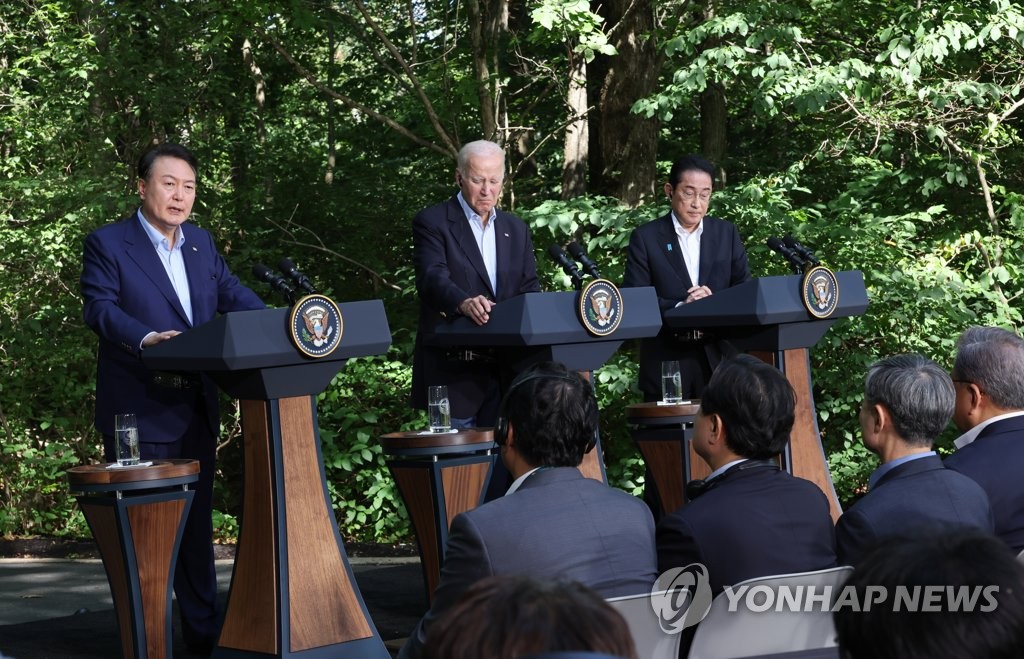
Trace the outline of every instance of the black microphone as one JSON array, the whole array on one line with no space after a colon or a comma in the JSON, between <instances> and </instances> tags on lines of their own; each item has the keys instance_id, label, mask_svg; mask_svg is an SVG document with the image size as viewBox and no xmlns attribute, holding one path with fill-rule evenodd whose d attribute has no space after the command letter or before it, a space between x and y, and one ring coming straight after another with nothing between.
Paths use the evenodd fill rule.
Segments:
<instances>
[{"instance_id":1,"label":"black microphone","mask_svg":"<svg viewBox=\"0 0 1024 659\"><path fill-rule=\"evenodd\" d=\"M278 268L283 274L289 277L304 291L309 294L315 294L317 291L308 278L301 272L297 269L293 261L288 258L283 258L279 261Z\"/></svg>"},{"instance_id":2,"label":"black microphone","mask_svg":"<svg viewBox=\"0 0 1024 659\"><path fill-rule=\"evenodd\" d=\"M567 246L569 254L581 264L586 272L595 279L599 279L600 275L596 263L589 258L581 247L577 242L573 241Z\"/></svg>"},{"instance_id":3,"label":"black microphone","mask_svg":"<svg viewBox=\"0 0 1024 659\"><path fill-rule=\"evenodd\" d=\"M560 265L565 273L571 277L575 289L579 290L582 286L582 276L575 263L569 259L560 246L556 244L552 244L547 251L548 255Z\"/></svg>"},{"instance_id":4,"label":"black microphone","mask_svg":"<svg viewBox=\"0 0 1024 659\"><path fill-rule=\"evenodd\" d=\"M798 242L791 236L788 235L783 238L783 243L792 250L799 255L806 261L814 266L821 266L820 262L811 251Z\"/></svg>"},{"instance_id":5,"label":"black microphone","mask_svg":"<svg viewBox=\"0 0 1024 659\"><path fill-rule=\"evenodd\" d=\"M261 263L255 263L252 268L252 272L258 279L267 283L273 288L286 297L290 305L294 303L294 291L288 284L283 277L276 274L268 267Z\"/></svg>"},{"instance_id":6,"label":"black microphone","mask_svg":"<svg viewBox=\"0 0 1024 659\"><path fill-rule=\"evenodd\" d=\"M806 264L805 260L799 255L785 246L779 238L775 237L771 237L767 239L767 246L784 257L790 265L793 270L794 274L801 274Z\"/></svg>"}]
</instances>

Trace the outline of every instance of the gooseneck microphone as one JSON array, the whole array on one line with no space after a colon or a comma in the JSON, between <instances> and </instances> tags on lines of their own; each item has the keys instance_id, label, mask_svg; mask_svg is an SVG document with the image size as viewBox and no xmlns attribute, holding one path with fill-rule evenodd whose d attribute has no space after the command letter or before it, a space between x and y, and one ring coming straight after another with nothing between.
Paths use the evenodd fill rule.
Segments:
<instances>
[{"instance_id":1,"label":"gooseneck microphone","mask_svg":"<svg viewBox=\"0 0 1024 659\"><path fill-rule=\"evenodd\" d=\"M309 279L301 272L297 268L293 261L288 258L282 258L279 262L278 269L285 275L292 279L295 284L304 291L309 294L315 294L317 291Z\"/></svg>"},{"instance_id":2,"label":"gooseneck microphone","mask_svg":"<svg viewBox=\"0 0 1024 659\"><path fill-rule=\"evenodd\" d=\"M260 280L269 284L274 289L286 297L289 305L294 304L294 298L295 292L288 284L284 278L276 274L268 267L261 263L255 263L252 268L252 274Z\"/></svg>"},{"instance_id":3,"label":"gooseneck microphone","mask_svg":"<svg viewBox=\"0 0 1024 659\"><path fill-rule=\"evenodd\" d=\"M568 258L560 246L556 244L552 244L547 251L548 255L562 268L565 273L571 277L575 289L579 291L582 287L582 275L574 262Z\"/></svg>"},{"instance_id":4,"label":"gooseneck microphone","mask_svg":"<svg viewBox=\"0 0 1024 659\"><path fill-rule=\"evenodd\" d=\"M581 247L577 242L573 241L567 247L569 254L582 265L587 274L596 279L600 279L600 275L596 263L589 258Z\"/></svg>"},{"instance_id":5,"label":"gooseneck microphone","mask_svg":"<svg viewBox=\"0 0 1024 659\"><path fill-rule=\"evenodd\" d=\"M807 262L814 266L820 266L821 264L814 254L791 236L788 235L783 238L783 243L793 251L802 257Z\"/></svg>"},{"instance_id":6,"label":"gooseneck microphone","mask_svg":"<svg viewBox=\"0 0 1024 659\"><path fill-rule=\"evenodd\" d=\"M786 247L780 239L776 237L771 237L767 239L767 246L784 257L790 265L795 274L801 274L804 270L806 262L800 255Z\"/></svg>"}]
</instances>

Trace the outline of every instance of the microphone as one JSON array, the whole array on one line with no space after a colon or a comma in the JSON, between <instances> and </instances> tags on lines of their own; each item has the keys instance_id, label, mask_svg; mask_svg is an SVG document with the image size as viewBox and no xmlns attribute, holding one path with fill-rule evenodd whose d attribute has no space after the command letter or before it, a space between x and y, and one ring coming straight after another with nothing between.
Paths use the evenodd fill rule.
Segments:
<instances>
[{"instance_id":1,"label":"microphone","mask_svg":"<svg viewBox=\"0 0 1024 659\"><path fill-rule=\"evenodd\" d=\"M807 262L800 255L786 247L780 239L776 237L771 237L767 239L767 246L784 257L790 265L793 270L794 274L801 274Z\"/></svg>"},{"instance_id":2,"label":"microphone","mask_svg":"<svg viewBox=\"0 0 1024 659\"><path fill-rule=\"evenodd\" d=\"M293 261L288 258L282 258L279 262L278 267L281 272L292 279L302 290L309 294L314 294L317 292L315 288L307 277L297 269Z\"/></svg>"},{"instance_id":3,"label":"microphone","mask_svg":"<svg viewBox=\"0 0 1024 659\"><path fill-rule=\"evenodd\" d=\"M556 244L552 244L547 251L548 255L562 268L565 273L571 277L575 289L579 290L582 286L582 276L575 263L569 259L560 246Z\"/></svg>"},{"instance_id":4,"label":"microphone","mask_svg":"<svg viewBox=\"0 0 1024 659\"><path fill-rule=\"evenodd\" d=\"M577 242L573 241L567 247L570 255L582 264L585 271L591 276L596 279L600 279L600 275L596 263L589 258L581 247Z\"/></svg>"},{"instance_id":5,"label":"microphone","mask_svg":"<svg viewBox=\"0 0 1024 659\"><path fill-rule=\"evenodd\" d=\"M807 262L814 266L821 266L820 262L811 251L798 242L791 236L788 235L783 238L783 243L792 250L803 258Z\"/></svg>"},{"instance_id":6,"label":"microphone","mask_svg":"<svg viewBox=\"0 0 1024 659\"><path fill-rule=\"evenodd\" d=\"M283 277L276 274L268 267L261 263L255 263L252 268L252 272L258 279L267 283L277 291L285 296L290 305L294 303L294 291L288 284Z\"/></svg>"}]
</instances>

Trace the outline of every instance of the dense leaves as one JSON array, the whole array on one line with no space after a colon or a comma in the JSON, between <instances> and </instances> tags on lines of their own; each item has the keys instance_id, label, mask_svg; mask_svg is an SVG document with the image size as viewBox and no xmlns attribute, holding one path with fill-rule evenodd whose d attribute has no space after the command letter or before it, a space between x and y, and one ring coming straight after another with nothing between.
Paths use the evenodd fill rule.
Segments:
<instances>
[{"instance_id":1,"label":"dense leaves","mask_svg":"<svg viewBox=\"0 0 1024 659\"><path fill-rule=\"evenodd\" d=\"M1020 327L1024 227L1020 109L1024 102L1024 10L1008 1L929 3L871 0L785 2L645 0L596 4L566 0L431 2L175 2L154 9L137 4L14 0L0 4L0 353L6 376L0 383L0 533L82 533L85 527L64 486L63 469L98 456L98 439L91 427L95 338L82 324L77 282L82 239L95 227L125 215L135 206L133 163L149 143L169 139L187 142L201 160L201 183L194 221L213 231L234 270L248 283L251 263L290 256L338 301L383 298L395 341L387 356L352 361L319 399L322 448L339 523L347 535L389 541L409 534L376 438L383 433L419 427L425 420L405 404L415 317L409 225L415 211L452 193L453 153L460 142L491 136L509 147L509 177L504 203L530 222L546 290L566 290L569 280L541 255L549 244L579 240L613 281L621 278L629 230L667 210L658 191L672 158L700 149L714 129L724 134L724 185L712 199L711 213L735 221L747 243L756 276L785 274L786 266L764 247L765 238L792 233L834 269L861 269L872 300L866 315L837 323L811 354L819 424L841 499L856 497L875 462L861 446L856 419L864 368L877 357L914 350L948 365L956 336L970 323ZM643 468L624 425L624 405L637 400L633 346L626 346L596 376L609 477L634 492L642 486ZM216 520L222 537L237 533L241 439L235 408L225 404ZM590 138L569 149L570 133L590 123ZM567 195L562 180L591 193Z\"/></svg>"}]
</instances>

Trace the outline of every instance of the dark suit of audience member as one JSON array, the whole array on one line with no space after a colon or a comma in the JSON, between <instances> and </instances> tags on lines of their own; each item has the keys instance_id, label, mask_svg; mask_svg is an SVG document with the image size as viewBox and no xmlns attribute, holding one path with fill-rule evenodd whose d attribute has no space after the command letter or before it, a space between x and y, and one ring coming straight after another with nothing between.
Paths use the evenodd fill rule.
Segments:
<instances>
[{"instance_id":1,"label":"dark suit of audience member","mask_svg":"<svg viewBox=\"0 0 1024 659\"><path fill-rule=\"evenodd\" d=\"M979 484L987 493L995 520L995 533L1015 552L1024 551L1024 464L1024 341L1014 333L996 327L971 327L960 337L952 374L957 392L956 404L953 421L963 433L955 442L957 450L944 461L947 467L968 476Z\"/></svg>"},{"instance_id":2,"label":"dark suit of audience member","mask_svg":"<svg viewBox=\"0 0 1024 659\"><path fill-rule=\"evenodd\" d=\"M427 631L477 580L496 575L524 575L543 580L566 579L580 582L605 598L649 592L657 576L653 519L642 501L582 475L577 468L587 450L592 450L597 424L597 408L589 382L558 364L547 363L525 371L512 383L503 405L505 424L500 418L496 439L501 446L501 458L516 479L509 494L455 517L451 527L442 571L431 609L421 621L400 655L404 658L420 656Z\"/></svg>"},{"instance_id":3,"label":"dark suit of audience member","mask_svg":"<svg viewBox=\"0 0 1024 659\"><path fill-rule=\"evenodd\" d=\"M977 532L962 531L890 539L865 554L844 586L852 595L839 597L847 603L832 609L840 653L844 659L1007 659L1019 657L1024 646L1024 565L994 536ZM929 589L940 591L938 597L928 597ZM900 598L900 591L918 596Z\"/></svg>"},{"instance_id":4,"label":"dark suit of audience member","mask_svg":"<svg viewBox=\"0 0 1024 659\"><path fill-rule=\"evenodd\" d=\"M704 392L694 428L693 447L714 471L704 482L688 484L687 491L691 501L659 522L657 532L659 572L697 562L707 566L712 592L717 595L724 587L750 578L835 567L836 563L834 532L827 499L815 484L780 471L775 460L787 443L794 420L795 393L779 370L751 356L742 355L723 361L715 371Z\"/></svg>"},{"instance_id":5,"label":"dark suit of audience member","mask_svg":"<svg viewBox=\"0 0 1024 659\"><path fill-rule=\"evenodd\" d=\"M414 256L420 311L413 367L412 406L426 409L428 386L447 385L453 423L457 426L493 426L500 397L500 366L485 349L461 350L440 348L426 345L423 337L458 316L470 317L478 326L487 323L494 305L517 295L540 290L533 247L526 225L514 215L495 209L504 179L504 152L495 143L480 141L467 144L460 152L456 178L461 191L448 200L419 212L413 222Z\"/></svg>"},{"instance_id":6,"label":"dark suit of audience member","mask_svg":"<svg viewBox=\"0 0 1024 659\"><path fill-rule=\"evenodd\" d=\"M189 380L162 378L141 363L142 350L213 319L217 313L264 308L262 301L230 272L208 232L187 223L196 194L196 159L180 145L164 144L144 154L138 165L140 209L126 220L98 228L86 238L81 279L85 322L99 336L95 426L104 438L106 460L116 460L113 423L115 413L137 414L141 459L190 458L200 460L200 474L179 550L173 585L183 620L183 635L188 646L207 654L219 633L211 521L216 442L220 424L216 385L199 375Z\"/></svg>"},{"instance_id":7,"label":"dark suit of audience member","mask_svg":"<svg viewBox=\"0 0 1024 659\"><path fill-rule=\"evenodd\" d=\"M979 485L966 476L945 468L932 448L933 440L948 424L953 412L955 395L953 381L938 365L919 354L893 356L874 363L866 374L864 398L859 414L862 438L866 447L880 457L882 464L869 479L869 492L842 515L836 529L839 558L842 563L856 565L865 550L888 536L961 527L968 527L987 532L993 531L993 519L987 496Z\"/></svg>"},{"instance_id":8,"label":"dark suit of audience member","mask_svg":"<svg viewBox=\"0 0 1024 659\"><path fill-rule=\"evenodd\" d=\"M747 256L736 227L727 221L705 215L712 191L714 165L697 156L687 156L675 162L664 190L671 202L672 212L634 229L630 237L623 286L628 287L654 286L662 314L682 304L702 299L750 278ZM639 386L647 401L659 400L661 396L661 361L679 359L683 380L683 397L698 397L721 355L721 347L709 337L698 336L691 332L678 333L665 325L657 336L641 340ZM689 253L686 246L692 242L695 251Z\"/></svg>"}]
</instances>

